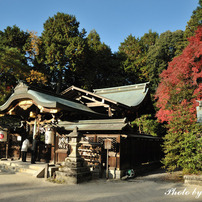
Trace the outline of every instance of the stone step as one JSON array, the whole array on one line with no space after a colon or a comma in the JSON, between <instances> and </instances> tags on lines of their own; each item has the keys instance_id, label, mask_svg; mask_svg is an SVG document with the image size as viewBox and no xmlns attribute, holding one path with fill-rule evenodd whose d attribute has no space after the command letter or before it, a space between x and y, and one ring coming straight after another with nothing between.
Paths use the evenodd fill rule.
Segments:
<instances>
[{"instance_id":1,"label":"stone step","mask_svg":"<svg viewBox=\"0 0 202 202\"><path fill-rule=\"evenodd\" d=\"M56 171L56 174L66 176L75 176L88 175L86 174L91 175L92 175L90 171L77 172L73 172L69 171L71 172Z\"/></svg>"},{"instance_id":2,"label":"stone step","mask_svg":"<svg viewBox=\"0 0 202 202\"><path fill-rule=\"evenodd\" d=\"M68 167L61 167L60 166L59 171L66 172L71 172L75 173L82 172L89 172L90 170L90 168L88 167L80 167L74 168L70 167L72 168Z\"/></svg>"},{"instance_id":3,"label":"stone step","mask_svg":"<svg viewBox=\"0 0 202 202\"><path fill-rule=\"evenodd\" d=\"M35 175L37 171L33 169L27 168L20 168L19 167L18 172L30 174Z\"/></svg>"},{"instance_id":4,"label":"stone step","mask_svg":"<svg viewBox=\"0 0 202 202\"><path fill-rule=\"evenodd\" d=\"M16 172L20 172L30 174L38 178L39 177L44 177L45 165L47 164L39 162L38 164L36 163L37 164L32 164L29 162L23 162L19 160L14 161L8 160L6 161L0 161L1 166L2 165L6 165L6 166L11 168Z\"/></svg>"},{"instance_id":5,"label":"stone step","mask_svg":"<svg viewBox=\"0 0 202 202\"><path fill-rule=\"evenodd\" d=\"M183 179L184 177L184 183L186 184L190 184L202 186L202 175L184 175Z\"/></svg>"}]
</instances>

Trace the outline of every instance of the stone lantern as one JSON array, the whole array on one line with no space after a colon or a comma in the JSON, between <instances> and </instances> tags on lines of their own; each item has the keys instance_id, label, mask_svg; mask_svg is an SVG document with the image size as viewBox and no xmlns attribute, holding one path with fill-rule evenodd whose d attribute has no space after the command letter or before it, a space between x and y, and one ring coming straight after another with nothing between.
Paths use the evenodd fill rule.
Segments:
<instances>
[{"instance_id":1,"label":"stone lantern","mask_svg":"<svg viewBox=\"0 0 202 202\"><path fill-rule=\"evenodd\" d=\"M70 154L61 165L61 166L59 169L59 171L56 171L56 180L60 181L67 184L77 184L82 182L91 180L92 179L92 175L89 168L84 160L80 155L78 151L79 146L81 145L80 141L82 136L79 132L78 134L78 129L76 126L75 129L71 133L66 136L69 137L69 145L71 146L71 150Z\"/></svg>"},{"instance_id":2,"label":"stone lantern","mask_svg":"<svg viewBox=\"0 0 202 202\"><path fill-rule=\"evenodd\" d=\"M81 139L81 134L77 132L78 128L76 126L75 129L69 134L67 136L69 139L69 144L71 147L71 152L70 154L66 159L67 162L68 160L74 162L78 162L76 161L80 160L81 157L78 151L78 147L79 148L81 144L79 143Z\"/></svg>"}]
</instances>

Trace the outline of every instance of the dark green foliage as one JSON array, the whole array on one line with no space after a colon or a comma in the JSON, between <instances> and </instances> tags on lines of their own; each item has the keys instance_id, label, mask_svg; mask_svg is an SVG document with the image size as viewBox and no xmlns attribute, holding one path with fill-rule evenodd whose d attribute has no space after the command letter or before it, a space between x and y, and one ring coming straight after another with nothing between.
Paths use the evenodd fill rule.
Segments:
<instances>
[{"instance_id":1,"label":"dark green foliage","mask_svg":"<svg viewBox=\"0 0 202 202\"><path fill-rule=\"evenodd\" d=\"M16 26L15 25L12 27L8 26L4 31L0 31L0 44L1 46L17 48L20 52L20 53L25 54L28 46L29 44L29 33L25 32L21 30Z\"/></svg>"},{"instance_id":2,"label":"dark green foliage","mask_svg":"<svg viewBox=\"0 0 202 202\"><path fill-rule=\"evenodd\" d=\"M119 52L124 56L125 56L125 60L123 62L123 67L125 71L126 75L126 77L129 83L138 83L140 82L140 78L139 75L141 74L140 69L140 68L143 64L142 58L144 53L143 50L143 46L139 39L131 35L129 35L121 45L119 48Z\"/></svg>"},{"instance_id":3,"label":"dark green foliage","mask_svg":"<svg viewBox=\"0 0 202 202\"><path fill-rule=\"evenodd\" d=\"M190 132L187 132L183 134L184 139L182 141L180 147L181 145L181 149L179 161L179 166L183 168L184 173L197 173L195 174L202 172L202 125L196 125L198 124L194 125Z\"/></svg>"},{"instance_id":4,"label":"dark green foliage","mask_svg":"<svg viewBox=\"0 0 202 202\"><path fill-rule=\"evenodd\" d=\"M22 58L21 56L21 61L23 65L31 63L31 57L30 59L27 53L26 55L28 48L29 50L30 42L29 33L24 31L20 30L20 28L14 25L13 27L8 26L4 31L0 31L0 46L12 48L16 48L23 56Z\"/></svg>"},{"instance_id":5,"label":"dark green foliage","mask_svg":"<svg viewBox=\"0 0 202 202\"><path fill-rule=\"evenodd\" d=\"M163 70L167 69L169 61L170 63L174 57L177 56L182 53L182 51L184 48L186 44L185 44L183 31L179 30L178 31L172 32L168 31L161 34L159 38L157 39L155 44L152 46L150 46L147 56L147 65L146 69L148 73L149 77L149 81L151 82L151 88L153 93L154 93L160 81L159 75L161 74Z\"/></svg>"},{"instance_id":6,"label":"dark green foliage","mask_svg":"<svg viewBox=\"0 0 202 202\"><path fill-rule=\"evenodd\" d=\"M99 34L94 30L92 30L87 37L86 40L87 45L85 59L85 67L80 72L81 77L83 77L82 86L83 87L90 90L97 88L113 86L115 86L123 84L124 79L123 78L123 72L121 68L120 69L120 64L121 60L119 55L117 54L112 54L111 49L105 44L101 42Z\"/></svg>"},{"instance_id":7,"label":"dark green foliage","mask_svg":"<svg viewBox=\"0 0 202 202\"><path fill-rule=\"evenodd\" d=\"M0 48L0 95L1 93L0 102L1 104L5 102L6 99L11 92L12 87L16 86L16 82L19 80L21 80L25 79L26 75L27 74L29 69L28 66L23 64L22 61L24 59L24 55L20 53L17 48L1 47Z\"/></svg>"},{"instance_id":8,"label":"dark green foliage","mask_svg":"<svg viewBox=\"0 0 202 202\"><path fill-rule=\"evenodd\" d=\"M150 114L145 114L147 115L142 115L141 117L136 119L131 123L134 129L136 129L141 134L145 134L155 136L161 136L165 135L166 131L164 126L162 125L164 124L159 123L156 118L152 117L152 115Z\"/></svg>"},{"instance_id":9,"label":"dark green foliage","mask_svg":"<svg viewBox=\"0 0 202 202\"><path fill-rule=\"evenodd\" d=\"M176 119L171 122L169 131L166 135L164 139L164 143L163 147L165 154L165 158L161 162L165 165L163 166L169 170L167 171L173 171L176 169L182 169L184 173L194 173L196 174L201 172L202 170L202 146L201 148L202 142L202 125L196 124L191 124L184 125L186 121L183 117L183 121L184 131L182 128L182 120L180 119ZM178 128L178 131L176 131L176 128ZM186 118L188 118L187 115Z\"/></svg>"},{"instance_id":10,"label":"dark green foliage","mask_svg":"<svg viewBox=\"0 0 202 202\"><path fill-rule=\"evenodd\" d=\"M17 127L20 127L21 125L21 123L22 119L20 117L12 115L6 115L2 117L0 117L0 127L2 128L13 129Z\"/></svg>"},{"instance_id":11,"label":"dark green foliage","mask_svg":"<svg viewBox=\"0 0 202 202\"><path fill-rule=\"evenodd\" d=\"M199 0L199 4L197 8L194 10L190 20L187 23L187 25L185 31L185 38L188 38L194 35L199 25L202 25L202 0Z\"/></svg>"},{"instance_id":12,"label":"dark green foliage","mask_svg":"<svg viewBox=\"0 0 202 202\"><path fill-rule=\"evenodd\" d=\"M27 76L25 75L29 73L29 66L27 65L30 59L26 57L26 49L29 45L29 34L26 32L22 31L16 26L10 27L8 26L4 31L0 31L0 92L1 96L0 99L0 103L4 103L6 99L11 92L12 87L15 86L17 81L23 79Z\"/></svg>"},{"instance_id":13,"label":"dark green foliage","mask_svg":"<svg viewBox=\"0 0 202 202\"><path fill-rule=\"evenodd\" d=\"M80 63L84 54L85 43L83 38L85 34L85 30L79 31L79 23L74 16L62 13L58 13L54 16L49 18L44 24L44 30L42 34L42 50L45 51L38 54L42 54L41 58L43 58L45 64L49 66L49 69L52 74L52 82L56 82L56 92L59 93L63 87L68 85L65 81L71 80L74 78L74 74L80 66Z\"/></svg>"},{"instance_id":14,"label":"dark green foliage","mask_svg":"<svg viewBox=\"0 0 202 202\"><path fill-rule=\"evenodd\" d=\"M158 39L158 34L149 30L149 33L144 34L144 36L139 39L134 36L130 35L126 38L124 42L120 44L119 50L119 54L122 58L122 66L125 73L125 79L127 83L138 83L145 82L149 81L149 72L146 65L147 58L149 47L155 44L157 37Z\"/></svg>"}]
</instances>

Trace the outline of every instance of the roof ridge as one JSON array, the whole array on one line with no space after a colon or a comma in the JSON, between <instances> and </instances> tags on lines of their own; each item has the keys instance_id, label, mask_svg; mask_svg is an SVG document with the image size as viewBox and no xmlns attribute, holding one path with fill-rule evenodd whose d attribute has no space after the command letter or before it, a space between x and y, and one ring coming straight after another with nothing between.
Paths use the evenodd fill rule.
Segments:
<instances>
[{"instance_id":1,"label":"roof ridge","mask_svg":"<svg viewBox=\"0 0 202 202\"><path fill-rule=\"evenodd\" d=\"M146 82L144 83L136 84L128 85L120 86L105 88L97 89L93 89L94 94L95 93L103 91L104 92L109 91L107 92L111 91L118 90L116 89L121 90L128 89L128 90L140 87L140 86L144 86L144 87L151 82Z\"/></svg>"}]
</instances>

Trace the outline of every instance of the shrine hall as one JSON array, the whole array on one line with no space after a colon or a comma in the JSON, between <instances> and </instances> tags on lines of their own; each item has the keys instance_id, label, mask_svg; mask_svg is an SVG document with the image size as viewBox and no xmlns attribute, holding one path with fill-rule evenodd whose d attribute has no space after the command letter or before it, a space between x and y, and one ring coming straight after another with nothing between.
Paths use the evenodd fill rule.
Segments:
<instances>
[{"instance_id":1,"label":"shrine hall","mask_svg":"<svg viewBox=\"0 0 202 202\"><path fill-rule=\"evenodd\" d=\"M75 86L69 87L58 95L35 87L29 86L23 82L19 82L6 102L0 108L0 158L5 158L20 159L22 142L27 138L32 142L33 136L37 133L40 137L39 141L37 161L45 162L60 165L67 158L71 151L68 135L76 128L81 135L80 145L78 149L79 153L89 167L91 171L101 177L104 175L106 168L106 162L108 157L108 167L110 174L113 178L120 178L127 169L133 169L152 162L159 162L162 156L161 146L162 140L160 137L155 137L148 134L141 134L132 127L131 122L137 118L144 114L150 114L154 112L149 89L149 83L145 83L114 87L109 88L95 89L91 92ZM111 140L111 145L108 151L104 147L105 140ZM28 151L28 160L32 152Z\"/></svg>"}]
</instances>

